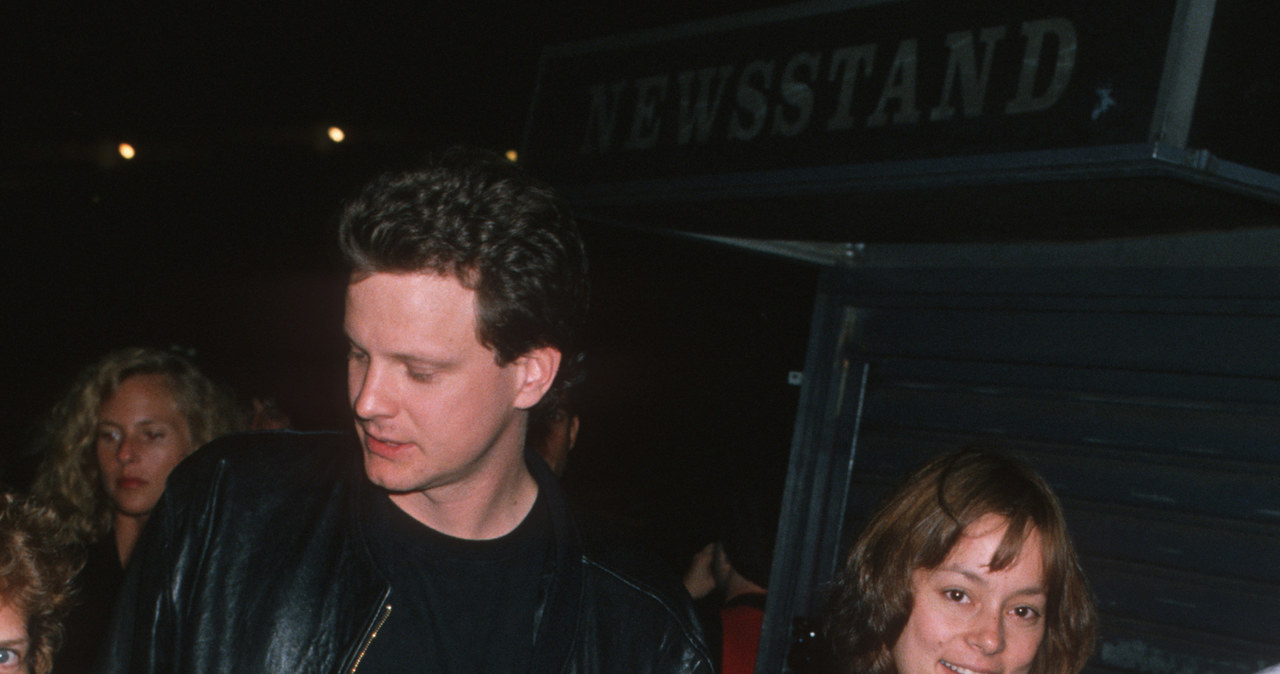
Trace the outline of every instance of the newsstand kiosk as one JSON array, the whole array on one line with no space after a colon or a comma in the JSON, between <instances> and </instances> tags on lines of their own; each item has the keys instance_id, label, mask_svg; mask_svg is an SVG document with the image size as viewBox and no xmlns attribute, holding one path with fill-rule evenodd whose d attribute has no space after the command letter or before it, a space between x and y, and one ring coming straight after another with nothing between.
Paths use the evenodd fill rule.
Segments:
<instances>
[{"instance_id":1,"label":"newsstand kiosk","mask_svg":"<svg viewBox=\"0 0 1280 674\"><path fill-rule=\"evenodd\" d=\"M799 671L793 645L820 607L822 589L864 518L909 465L978 438L997 438L1030 458L1059 493L1102 613L1102 630L1090 672L1252 672L1280 662L1280 174L1280 51L1274 47L1280 4L1221 0L977 0L969 2L868 0L795 5L551 48L544 53L522 158L534 172L560 186L586 220L641 224L821 264L757 672Z\"/></svg>"}]
</instances>

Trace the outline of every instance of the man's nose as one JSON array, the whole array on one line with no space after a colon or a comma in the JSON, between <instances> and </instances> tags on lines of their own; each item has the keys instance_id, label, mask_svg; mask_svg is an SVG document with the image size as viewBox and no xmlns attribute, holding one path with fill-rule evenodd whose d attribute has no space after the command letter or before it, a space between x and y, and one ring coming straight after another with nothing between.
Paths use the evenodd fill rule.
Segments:
<instances>
[{"instance_id":1,"label":"man's nose","mask_svg":"<svg viewBox=\"0 0 1280 674\"><path fill-rule=\"evenodd\" d=\"M370 365L359 379L350 383L358 388L353 399L352 409L358 418L367 419L390 416L393 410L394 394L384 368Z\"/></svg>"}]
</instances>

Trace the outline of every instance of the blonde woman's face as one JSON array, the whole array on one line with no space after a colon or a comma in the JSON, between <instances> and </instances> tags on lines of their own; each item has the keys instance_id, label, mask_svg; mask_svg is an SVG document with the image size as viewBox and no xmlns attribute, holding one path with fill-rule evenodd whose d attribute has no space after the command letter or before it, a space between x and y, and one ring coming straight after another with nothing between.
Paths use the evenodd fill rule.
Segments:
<instances>
[{"instance_id":1,"label":"blonde woman's face","mask_svg":"<svg viewBox=\"0 0 1280 674\"><path fill-rule=\"evenodd\" d=\"M892 652L897 671L901 674L1026 674L1044 637L1047 596L1042 551L1042 537L1035 528L1029 533L1015 562L996 572L988 567L1006 531L1007 521L999 515L988 514L970 524L947 558L936 569L918 569L912 573L913 606L908 621Z\"/></svg>"},{"instance_id":2,"label":"blonde woman's face","mask_svg":"<svg viewBox=\"0 0 1280 674\"><path fill-rule=\"evenodd\" d=\"M110 497L118 514L146 518L163 492L168 473L193 450L191 435L185 418L179 410L166 377L160 374L139 374L126 379L112 396L103 402L99 410L96 440L97 456L101 470L104 488Z\"/></svg>"},{"instance_id":3,"label":"blonde woman's face","mask_svg":"<svg viewBox=\"0 0 1280 674\"><path fill-rule=\"evenodd\" d=\"M7 602L0 601L0 673L6 674L30 671L28 663L30 646L25 616Z\"/></svg>"}]
</instances>

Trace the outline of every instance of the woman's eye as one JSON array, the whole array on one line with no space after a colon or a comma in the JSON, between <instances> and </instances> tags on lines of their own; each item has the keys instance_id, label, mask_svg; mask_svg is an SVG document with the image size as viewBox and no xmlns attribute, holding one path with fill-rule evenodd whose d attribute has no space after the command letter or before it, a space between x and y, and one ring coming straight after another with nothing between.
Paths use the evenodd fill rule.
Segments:
<instances>
[{"instance_id":1,"label":"woman's eye","mask_svg":"<svg viewBox=\"0 0 1280 674\"><path fill-rule=\"evenodd\" d=\"M118 442L119 438L117 433L113 431L100 431L97 437L100 442L109 443Z\"/></svg>"},{"instance_id":2,"label":"woman's eye","mask_svg":"<svg viewBox=\"0 0 1280 674\"><path fill-rule=\"evenodd\" d=\"M433 373L420 371L410 370L409 375L410 379L416 382L424 383L429 381L433 378Z\"/></svg>"},{"instance_id":3,"label":"woman's eye","mask_svg":"<svg viewBox=\"0 0 1280 674\"><path fill-rule=\"evenodd\" d=\"M161 431L146 431L145 434L146 439L150 441L155 441L163 438L165 434Z\"/></svg>"},{"instance_id":4,"label":"woman's eye","mask_svg":"<svg viewBox=\"0 0 1280 674\"><path fill-rule=\"evenodd\" d=\"M1025 620L1034 620L1040 617L1040 611L1030 606L1019 606L1014 609L1014 615Z\"/></svg>"},{"instance_id":5,"label":"woman's eye","mask_svg":"<svg viewBox=\"0 0 1280 674\"><path fill-rule=\"evenodd\" d=\"M967 595L963 590L955 589L946 589L943 593L948 600L959 603L963 602L967 599Z\"/></svg>"}]
</instances>

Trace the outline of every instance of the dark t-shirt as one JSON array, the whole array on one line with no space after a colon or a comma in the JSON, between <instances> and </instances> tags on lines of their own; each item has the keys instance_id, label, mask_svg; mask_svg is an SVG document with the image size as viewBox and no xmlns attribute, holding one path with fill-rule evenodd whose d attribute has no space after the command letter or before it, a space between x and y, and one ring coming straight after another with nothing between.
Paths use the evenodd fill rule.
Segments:
<instances>
[{"instance_id":1,"label":"dark t-shirt","mask_svg":"<svg viewBox=\"0 0 1280 674\"><path fill-rule=\"evenodd\" d=\"M391 582L390 614L370 646L359 669L371 672L440 672L464 674L479 672L521 672L529 670L534 640L535 612L542 589L542 575L551 551L552 531L549 512L541 495L521 525L502 538L480 541L453 538L424 526L395 506L385 494L374 494L365 510L365 523L376 562Z\"/></svg>"}]
</instances>

